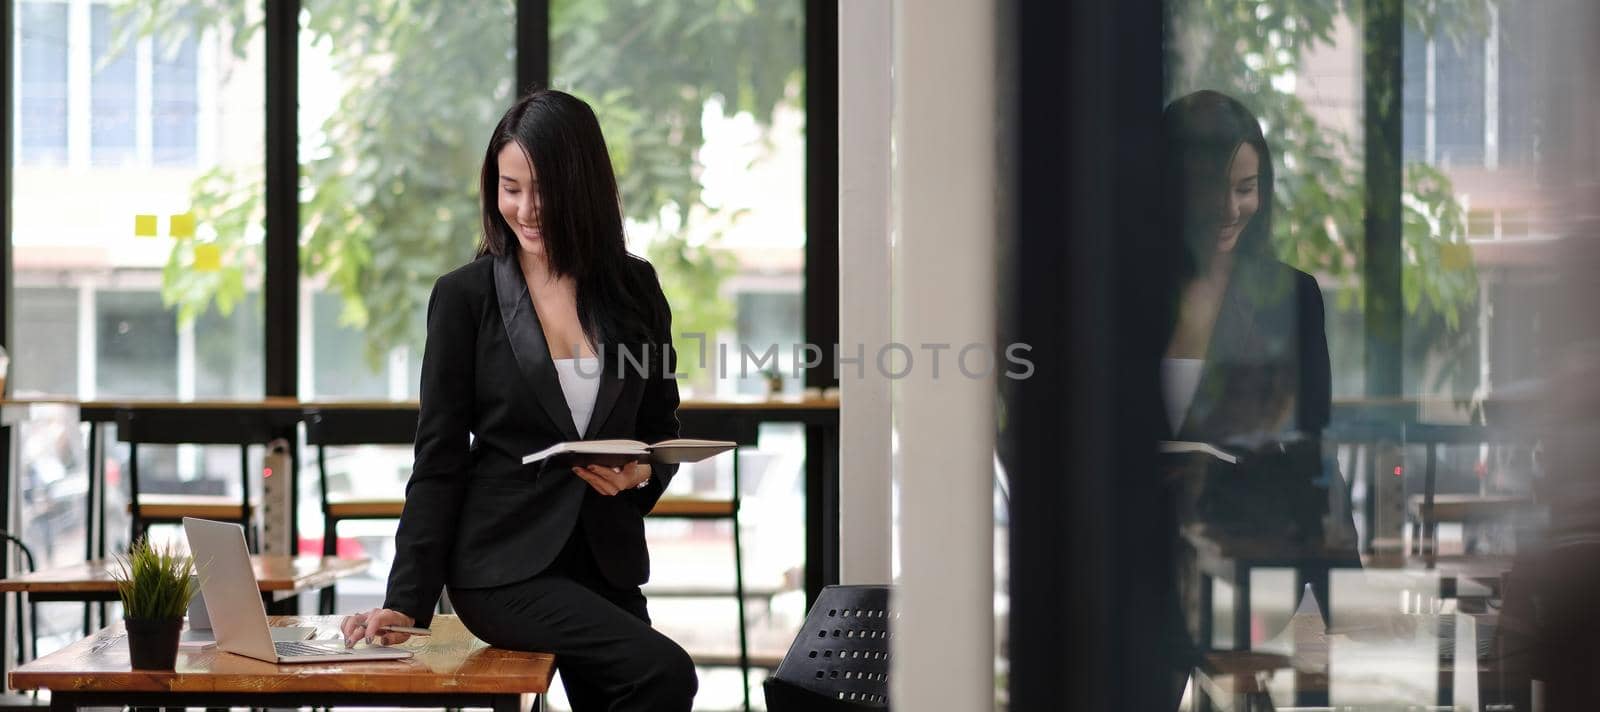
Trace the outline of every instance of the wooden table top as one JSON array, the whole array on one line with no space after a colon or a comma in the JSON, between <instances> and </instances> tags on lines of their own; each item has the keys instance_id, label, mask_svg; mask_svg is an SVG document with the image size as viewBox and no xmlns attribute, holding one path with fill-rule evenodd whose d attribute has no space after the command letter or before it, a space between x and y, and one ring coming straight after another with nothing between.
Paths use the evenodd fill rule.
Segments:
<instances>
[{"instance_id":1,"label":"wooden table top","mask_svg":"<svg viewBox=\"0 0 1600 712\"><path fill-rule=\"evenodd\" d=\"M201 651L180 649L175 671L131 671L125 635L120 621L59 651L23 665L8 676L12 687L21 690L43 689L88 692L323 693L444 693L473 694L544 693L548 688L555 660L552 654L519 652L493 648L474 637L455 616L439 615L430 624L434 635L413 637L400 647L412 650L415 657L405 660L278 665L212 649ZM272 617L272 625L316 626L319 639L337 635L341 616Z\"/></svg>"},{"instance_id":2,"label":"wooden table top","mask_svg":"<svg viewBox=\"0 0 1600 712\"><path fill-rule=\"evenodd\" d=\"M371 560L364 558L344 558L309 556L292 557L285 555L252 555L251 562L260 588L263 592L296 593L324 588L338 579L365 571ZM70 593L116 592L116 586L109 573L114 563L104 560L94 560L48 569L0 580L0 592Z\"/></svg>"},{"instance_id":3,"label":"wooden table top","mask_svg":"<svg viewBox=\"0 0 1600 712\"><path fill-rule=\"evenodd\" d=\"M1195 551L1203 565L1207 562L1241 562L1253 567L1294 567L1299 564L1311 565L1316 564L1334 567L1359 567L1361 562L1353 547L1330 546L1321 541L1311 542L1295 542L1267 535L1247 535L1224 533L1211 533L1189 528L1181 532L1182 537Z\"/></svg>"},{"instance_id":4,"label":"wooden table top","mask_svg":"<svg viewBox=\"0 0 1600 712\"><path fill-rule=\"evenodd\" d=\"M1530 496L1514 494L1493 494L1489 495L1467 494L1435 494L1433 516L1435 521L1455 522L1467 520L1496 518L1521 513L1532 513L1543 509ZM1423 494L1414 494L1407 498L1408 513L1419 518L1426 500Z\"/></svg>"}]
</instances>

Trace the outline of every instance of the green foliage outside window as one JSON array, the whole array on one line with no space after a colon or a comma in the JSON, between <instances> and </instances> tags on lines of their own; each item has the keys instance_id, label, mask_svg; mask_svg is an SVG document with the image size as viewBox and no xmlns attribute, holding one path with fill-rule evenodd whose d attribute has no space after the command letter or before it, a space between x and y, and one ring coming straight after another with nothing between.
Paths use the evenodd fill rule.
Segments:
<instances>
[{"instance_id":1,"label":"green foliage outside window","mask_svg":"<svg viewBox=\"0 0 1600 712\"><path fill-rule=\"evenodd\" d=\"M342 297L341 323L364 331L368 364L376 369L388 350L405 344L421 351L424 307L433 278L469 260L481 230L476 179L491 128L514 97L514 2L439 2L435 0L307 0L301 38L327 49L346 89L332 115L318 129L326 141L301 148L301 274L323 280ZM657 229L646 255L656 265L672 305L680 354L698 346L686 333L714 334L733 325L733 306L720 298L720 284L734 270L733 257L712 241L690 241L685 217L717 212L701 200L697 154L704 141L700 120L708 102L716 98L727 112L750 112L764 128L780 106L798 107L803 95L803 3L744 0L675 0L667 3L618 0L557 0L550 5L554 86L582 96L594 106L606 133L631 230ZM247 274L259 274L255 244L264 216L260 168L242 172L219 168L202 175L192 186L192 205L200 224L213 226L225 258L220 272L193 272L193 241L176 243L163 274L163 299L187 321L213 307L226 314L244 298ZM216 30L242 58L262 26L257 0L122 0L118 7L124 43L137 34L167 37ZM692 377L699 364L682 358L679 369Z\"/></svg>"}]
</instances>

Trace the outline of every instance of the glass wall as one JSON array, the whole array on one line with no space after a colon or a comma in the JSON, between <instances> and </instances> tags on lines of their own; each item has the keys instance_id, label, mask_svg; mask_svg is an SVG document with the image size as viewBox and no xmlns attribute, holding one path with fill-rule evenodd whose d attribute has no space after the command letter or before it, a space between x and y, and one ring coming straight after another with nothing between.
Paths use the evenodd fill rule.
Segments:
<instances>
[{"instance_id":1,"label":"glass wall","mask_svg":"<svg viewBox=\"0 0 1600 712\"><path fill-rule=\"evenodd\" d=\"M17 59L12 201L15 335L9 397L255 399L264 395L264 166L265 26L260 2L221 12L215 4L117 0L5 0L15 5ZM673 306L685 398L799 396L806 234L804 0L732 6L699 0L658 3L559 1L550 4L552 85L586 98L601 117L621 184L630 250L655 263ZM515 38L515 2L405 3L403 12L357 4L303 0L298 28L299 288L297 396L306 400L414 400L417 394L426 300L436 277L470 260L480 232L477 173L489 130L515 94L516 46L539 46L540 38ZM773 425L739 454L754 645L758 664L774 666L803 615L805 435L799 426ZM712 708L738 701L734 605L719 589L732 586L732 530L727 522L651 522L652 544L662 550L658 619L717 669L701 694ZM28 492L20 516L50 524L27 535L65 563L81 555L85 432L69 412L37 414L21 431ZM233 491L238 487L235 449L143 448L141 482L146 491ZM338 448L328 454L334 496L399 497L412 463L406 448ZM394 523L357 521L341 531L340 552L373 556L371 576L341 585L341 608L373 605L382 594ZM105 429L110 547L123 544L127 454ZM732 456L685 470L676 493L728 494L733 488ZM301 549L317 550L324 535L313 505L300 512ZM319 501L315 477L302 477L302 504Z\"/></svg>"},{"instance_id":2,"label":"glass wall","mask_svg":"<svg viewBox=\"0 0 1600 712\"><path fill-rule=\"evenodd\" d=\"M209 200L204 186L261 173L263 150L262 41L246 27L200 26L185 12L151 14L153 4L92 0L8 0L14 3L17 56L15 146L6 152L13 174L11 245L15 326L9 397L254 399L263 395L260 293L263 234L255 196L236 196L236 205ZM44 408L20 428L19 520L43 567L82 559L88 458L85 438L74 411ZM235 450L152 448L142 455L146 491L237 489ZM112 544L126 537L121 514L125 448L106 448ZM81 620L70 606L45 606L42 650L69 641Z\"/></svg>"},{"instance_id":3,"label":"glass wall","mask_svg":"<svg viewBox=\"0 0 1600 712\"><path fill-rule=\"evenodd\" d=\"M745 5L682 0L650 4L605 0L556 0L551 7L552 86L581 96L595 107L617 170L630 250L653 261L672 307L684 398L763 396L770 390L799 396L803 385L794 362L795 346L801 343L805 228L804 1L794 0ZM799 426L767 426L756 448L741 448L742 520L752 653L769 670L787 648L804 614L804 432ZM685 595L696 591L732 590L732 533L726 522L647 521L654 559L650 609L659 626L700 660L737 659L736 608L727 595ZM724 494L732 491L731 458L725 456L681 470L669 494ZM736 671L721 667L703 672L697 706L731 710L742 701Z\"/></svg>"},{"instance_id":4,"label":"glass wall","mask_svg":"<svg viewBox=\"0 0 1600 712\"><path fill-rule=\"evenodd\" d=\"M426 302L435 278L471 260L481 231L477 178L489 133L513 97L515 4L502 2L414 3L405 14L349 3L310 1L302 4L300 61L301 261L301 398L310 399L414 400L420 372Z\"/></svg>"},{"instance_id":5,"label":"glass wall","mask_svg":"<svg viewBox=\"0 0 1600 712\"><path fill-rule=\"evenodd\" d=\"M199 366L203 349L213 361L260 361L258 304L248 296L259 292L262 235L259 226L210 203L201 187L223 176L259 175L262 157L262 99L259 37L247 37L235 48L235 29L198 27L179 13L140 32L141 6L86 0L14 0L19 41L13 234L18 356L12 394L95 397L260 397L260 379L208 379Z\"/></svg>"},{"instance_id":6,"label":"glass wall","mask_svg":"<svg viewBox=\"0 0 1600 712\"><path fill-rule=\"evenodd\" d=\"M1552 4L1516 1L1366 3L1364 13L1345 6L1260 0L1237 5L1183 0L1168 3L1167 181L1175 207L1165 223L1179 255L1179 299L1160 368L1167 443L1160 458L1178 526L1176 574L1184 633L1197 655L1186 704L1257 704L1378 708L1525 709L1527 690L1502 675L1515 637L1506 635L1517 562L1536 548L1554 503L1540 497L1546 441L1513 414L1550 374L1543 355L1555 289L1546 250L1558 234L1542 179L1553 83L1537 75ZM1397 283L1371 277L1387 265L1399 272ZM1396 344L1399 359L1373 358L1385 344ZM1241 679L1252 676L1255 693L1238 692ZM1218 451L1186 452L1201 442Z\"/></svg>"}]
</instances>

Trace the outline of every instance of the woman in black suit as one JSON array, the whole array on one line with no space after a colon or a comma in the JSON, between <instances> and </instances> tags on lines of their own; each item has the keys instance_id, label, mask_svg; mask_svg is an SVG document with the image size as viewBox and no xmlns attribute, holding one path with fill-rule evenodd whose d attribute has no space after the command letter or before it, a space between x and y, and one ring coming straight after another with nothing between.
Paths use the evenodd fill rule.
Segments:
<instances>
[{"instance_id":1,"label":"woman in black suit","mask_svg":"<svg viewBox=\"0 0 1600 712\"><path fill-rule=\"evenodd\" d=\"M414 466L396 539L396 554L383 607L344 620L345 639L393 645L409 637L387 626L427 626L444 585L461 620L476 636L497 647L554 653L574 710L689 710L698 685L694 665L681 647L651 627L640 585L650 576L643 521L677 468L636 463L619 468L522 465L522 456L564 441L623 437L651 442L678 435L675 354L670 345L670 310L651 265L625 251L618 190L598 122L589 105L566 93L539 89L514 103L493 131L481 171L482 240L476 260L438 279L429 302Z\"/></svg>"}]
</instances>

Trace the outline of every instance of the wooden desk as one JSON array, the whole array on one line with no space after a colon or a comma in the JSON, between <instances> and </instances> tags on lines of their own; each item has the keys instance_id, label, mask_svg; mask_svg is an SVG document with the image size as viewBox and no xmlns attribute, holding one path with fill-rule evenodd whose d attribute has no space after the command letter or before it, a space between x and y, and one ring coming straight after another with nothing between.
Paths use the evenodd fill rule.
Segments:
<instances>
[{"instance_id":1,"label":"wooden desk","mask_svg":"<svg viewBox=\"0 0 1600 712\"><path fill-rule=\"evenodd\" d=\"M796 423L806 428L805 488L805 587L809 606L825 585L838 582L839 521L839 462L838 451L840 399L836 398L739 398L735 399L686 399L680 403L678 414L685 437L718 437L717 429L730 422L752 429L764 423ZM418 410L417 401L306 401L280 397L249 401L186 401L147 399L84 401L57 397L0 402L0 416L47 403L77 408L79 420L89 424L89 478L86 559L103 558L107 555L104 521L103 445L99 426L116 420L118 411L128 409L178 409L216 412L219 417L238 417L239 410L250 410L281 430L290 440L290 509L298 512L299 452L293 429L309 410ZM9 476L7 459L0 456L0 495L4 495ZM298 545L298 517L290 517L290 552ZM4 551L0 548L0 567L5 563ZM4 499L0 497L0 514L4 514ZM0 609L0 628L5 614Z\"/></svg>"},{"instance_id":2,"label":"wooden desk","mask_svg":"<svg viewBox=\"0 0 1600 712\"><path fill-rule=\"evenodd\" d=\"M1363 641L1337 635L1330 637L1328 655L1349 661L1361 671L1335 677L1324 667L1313 664L1296 669L1294 656L1258 651L1214 651L1205 653L1193 673L1196 711L1231 710L1241 711L1281 709L1286 705L1326 709L1334 687L1344 688L1339 709L1486 709L1527 710L1530 703L1526 680L1516 672L1525 670L1534 651L1512 649L1482 626L1497 616L1457 614L1440 616L1418 616L1418 631L1434 631L1434 635L1399 635L1391 640ZM1292 698L1273 679L1286 683L1292 676L1294 691ZM1473 695L1457 699L1457 685L1462 682ZM1433 656L1432 664L1417 664Z\"/></svg>"},{"instance_id":3,"label":"wooden desk","mask_svg":"<svg viewBox=\"0 0 1600 712\"><path fill-rule=\"evenodd\" d=\"M1254 568L1290 568L1296 572L1295 598L1290 607L1292 611L1306 585L1311 585L1326 620L1331 609L1330 571L1336 568L1361 568L1362 564L1353 548L1329 548L1315 544L1301 544L1260 536L1213 535L1190 529L1181 535L1194 553L1199 581L1200 631L1202 649L1209 649L1212 644L1212 585L1217 578L1227 582L1233 587L1234 609L1233 646L1235 650L1248 650L1250 646L1250 574Z\"/></svg>"},{"instance_id":4,"label":"wooden desk","mask_svg":"<svg viewBox=\"0 0 1600 712\"><path fill-rule=\"evenodd\" d=\"M75 710L86 706L219 707L391 706L402 707L490 707L497 712L521 711L523 694L542 694L548 689L555 661L553 655L495 649L475 638L454 616L443 615L433 618L430 637L414 637L402 646L415 651L415 657L402 661L387 661L277 665L211 649L203 651L180 650L175 671L131 671L121 621L61 650L24 665L9 675L10 685L20 690L47 689L52 692L52 710ZM317 626L319 639L337 634L340 616L274 617L271 624Z\"/></svg>"},{"instance_id":5,"label":"wooden desk","mask_svg":"<svg viewBox=\"0 0 1600 712\"><path fill-rule=\"evenodd\" d=\"M370 559L346 559L313 556L253 555L250 560L263 597L275 601L327 587L339 579L366 571ZM0 580L0 593L25 592L36 602L59 601L109 601L118 599L117 590L110 573L115 564L106 560L94 560Z\"/></svg>"}]
</instances>

